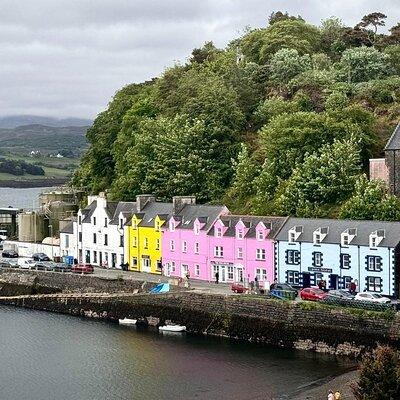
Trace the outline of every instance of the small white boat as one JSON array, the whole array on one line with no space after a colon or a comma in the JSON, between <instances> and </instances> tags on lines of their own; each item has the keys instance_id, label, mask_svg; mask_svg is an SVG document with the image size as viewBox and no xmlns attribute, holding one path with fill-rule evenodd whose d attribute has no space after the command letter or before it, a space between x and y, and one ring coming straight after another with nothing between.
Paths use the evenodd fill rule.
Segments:
<instances>
[{"instance_id":1,"label":"small white boat","mask_svg":"<svg viewBox=\"0 0 400 400\"><path fill-rule=\"evenodd\" d=\"M166 324L168 325L160 326L159 329L160 331L171 332L182 332L186 331L186 326L176 325L172 325Z\"/></svg>"},{"instance_id":2,"label":"small white boat","mask_svg":"<svg viewBox=\"0 0 400 400\"><path fill-rule=\"evenodd\" d=\"M119 324L124 325L136 325L137 321L138 320L134 319L125 318L123 319L119 319Z\"/></svg>"}]
</instances>

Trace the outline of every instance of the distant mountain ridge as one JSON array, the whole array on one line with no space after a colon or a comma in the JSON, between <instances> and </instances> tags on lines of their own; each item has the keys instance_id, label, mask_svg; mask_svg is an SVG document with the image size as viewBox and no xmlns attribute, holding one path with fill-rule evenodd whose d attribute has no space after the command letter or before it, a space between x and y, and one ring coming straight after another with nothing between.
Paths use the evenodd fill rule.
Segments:
<instances>
[{"instance_id":1,"label":"distant mountain ridge","mask_svg":"<svg viewBox=\"0 0 400 400\"><path fill-rule=\"evenodd\" d=\"M93 121L89 119L79 118L61 118L47 117L31 115L16 115L12 116L8 116L0 117L0 128L10 129L15 128L20 126L31 125L40 125L52 127L87 127L91 125Z\"/></svg>"}]
</instances>

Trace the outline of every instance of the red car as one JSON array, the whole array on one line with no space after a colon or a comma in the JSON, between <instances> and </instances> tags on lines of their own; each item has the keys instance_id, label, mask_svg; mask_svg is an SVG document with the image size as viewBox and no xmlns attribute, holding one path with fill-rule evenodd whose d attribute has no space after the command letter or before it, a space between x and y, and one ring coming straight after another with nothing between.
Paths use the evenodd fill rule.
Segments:
<instances>
[{"instance_id":1,"label":"red car","mask_svg":"<svg viewBox=\"0 0 400 400\"><path fill-rule=\"evenodd\" d=\"M73 273L90 274L94 272L94 269L92 265L90 264L77 264L72 267L71 270Z\"/></svg>"},{"instance_id":2,"label":"red car","mask_svg":"<svg viewBox=\"0 0 400 400\"><path fill-rule=\"evenodd\" d=\"M235 283L231 285L231 290L235 293L244 293L246 292L246 288L242 284L238 283Z\"/></svg>"},{"instance_id":3,"label":"red car","mask_svg":"<svg viewBox=\"0 0 400 400\"><path fill-rule=\"evenodd\" d=\"M301 299L304 300L315 301L319 301L325 299L328 295L327 293L322 290L318 288L305 288L301 290L300 295Z\"/></svg>"}]
</instances>

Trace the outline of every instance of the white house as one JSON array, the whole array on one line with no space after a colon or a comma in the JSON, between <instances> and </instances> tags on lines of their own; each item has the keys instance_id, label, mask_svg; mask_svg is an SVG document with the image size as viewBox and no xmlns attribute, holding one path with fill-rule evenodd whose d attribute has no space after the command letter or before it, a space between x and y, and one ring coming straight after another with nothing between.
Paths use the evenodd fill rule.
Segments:
<instances>
[{"instance_id":1,"label":"white house","mask_svg":"<svg viewBox=\"0 0 400 400\"><path fill-rule=\"evenodd\" d=\"M88 196L88 207L78 210L77 218L65 227L60 230L60 246L62 255L71 255L80 262L89 263L100 266L119 268L124 261L124 226L132 211L136 209L136 202L112 202L107 200L106 195L102 193L97 196Z\"/></svg>"}]
</instances>

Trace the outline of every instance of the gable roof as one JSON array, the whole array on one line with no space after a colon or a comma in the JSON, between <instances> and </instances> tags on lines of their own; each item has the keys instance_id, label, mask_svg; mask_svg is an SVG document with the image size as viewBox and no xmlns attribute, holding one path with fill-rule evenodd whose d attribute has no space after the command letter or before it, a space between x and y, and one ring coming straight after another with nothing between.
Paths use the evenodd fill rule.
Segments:
<instances>
[{"instance_id":1,"label":"gable roof","mask_svg":"<svg viewBox=\"0 0 400 400\"><path fill-rule=\"evenodd\" d=\"M398 124L393 132L384 149L385 151L388 150L400 150L400 124Z\"/></svg>"},{"instance_id":2,"label":"gable roof","mask_svg":"<svg viewBox=\"0 0 400 400\"><path fill-rule=\"evenodd\" d=\"M72 234L74 233L73 230L73 221L71 221L65 225L61 230L60 228L60 233Z\"/></svg>"},{"instance_id":3,"label":"gable roof","mask_svg":"<svg viewBox=\"0 0 400 400\"><path fill-rule=\"evenodd\" d=\"M119 215L122 213L125 218L129 218L136 209L136 202L118 202L112 217L110 224L114 225L118 225L119 223Z\"/></svg>"},{"instance_id":4,"label":"gable roof","mask_svg":"<svg viewBox=\"0 0 400 400\"><path fill-rule=\"evenodd\" d=\"M325 227L329 227L328 233L322 243L341 244L341 234L348 229L356 229L357 234L349 245L356 245L369 246L369 235L375 231L384 230L385 236L380 243L378 247L396 247L400 240L400 222L375 221L367 220L350 220L299 218L289 217L282 228L275 237L277 241L288 241L288 231L295 226L303 226L303 232L296 241L313 243L313 234L318 228Z\"/></svg>"},{"instance_id":5,"label":"gable roof","mask_svg":"<svg viewBox=\"0 0 400 400\"><path fill-rule=\"evenodd\" d=\"M141 227L150 227L154 226L154 218L158 215L164 215L166 220L168 216L172 214L173 207L173 203L155 202L148 202L142 211L143 217L141 221L138 225Z\"/></svg>"},{"instance_id":6,"label":"gable roof","mask_svg":"<svg viewBox=\"0 0 400 400\"><path fill-rule=\"evenodd\" d=\"M256 227L261 221L270 231L267 238L273 238L277 232L281 227L286 219L285 217L263 216L255 216L233 215L225 215L220 217L220 219L228 228L225 232L223 236L234 237L236 233L235 229L238 222L241 220L248 229L245 235L246 238L252 238L256 236ZM213 226L208 234L213 236L214 232Z\"/></svg>"},{"instance_id":7,"label":"gable roof","mask_svg":"<svg viewBox=\"0 0 400 400\"><path fill-rule=\"evenodd\" d=\"M97 206L97 202L95 199L94 201L81 211L83 216L82 223L90 223L91 221L91 217L93 214Z\"/></svg>"},{"instance_id":8,"label":"gable roof","mask_svg":"<svg viewBox=\"0 0 400 400\"><path fill-rule=\"evenodd\" d=\"M201 230L208 230L212 224L225 209L225 206L217 205L200 205L195 204L191 205L185 205L184 207L178 215L181 219L181 222L177 229L193 229L195 220L197 219L204 224L201 228Z\"/></svg>"}]
</instances>

